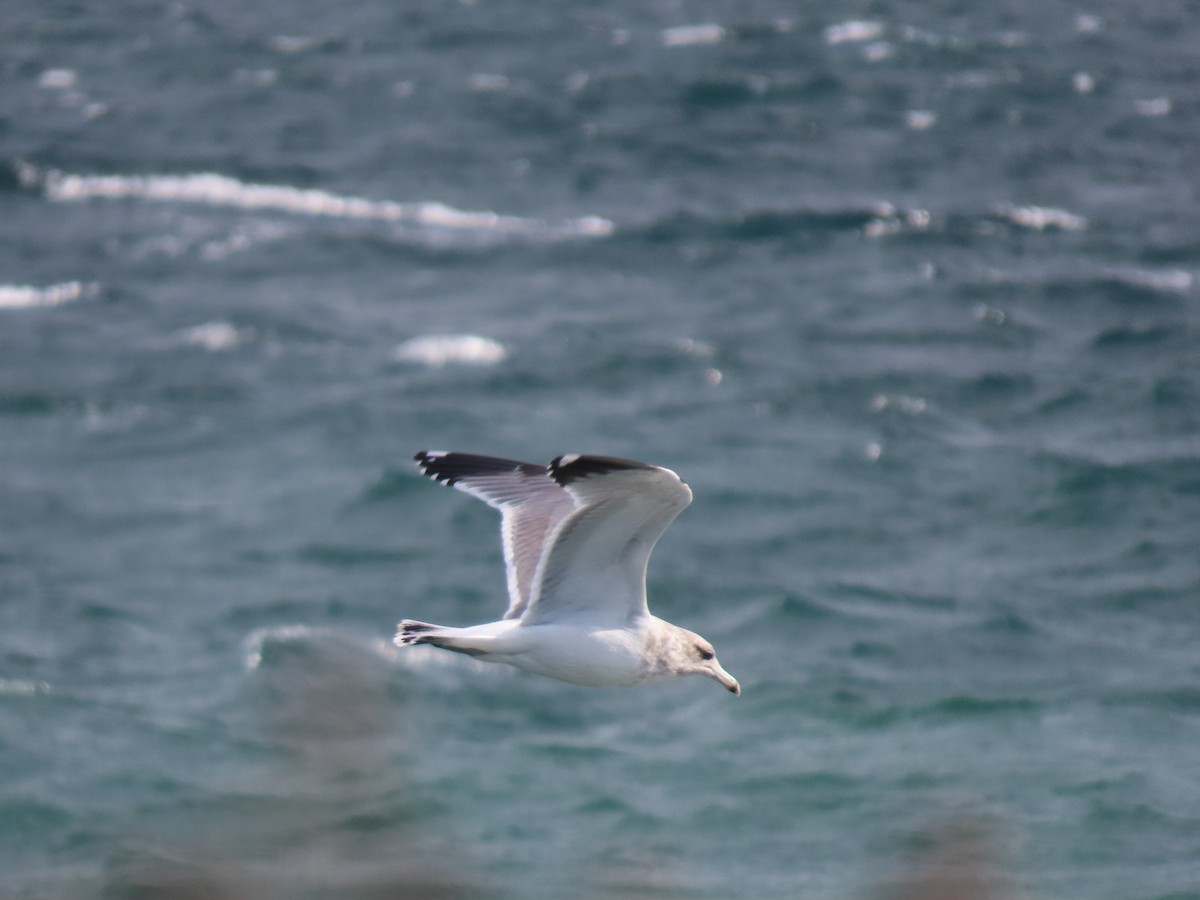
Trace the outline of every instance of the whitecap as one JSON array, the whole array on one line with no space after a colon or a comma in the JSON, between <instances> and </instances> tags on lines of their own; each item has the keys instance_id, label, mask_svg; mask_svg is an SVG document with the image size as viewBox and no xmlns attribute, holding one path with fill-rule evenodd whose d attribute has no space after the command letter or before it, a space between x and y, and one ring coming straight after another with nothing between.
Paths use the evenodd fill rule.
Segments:
<instances>
[{"instance_id":1,"label":"whitecap","mask_svg":"<svg viewBox=\"0 0 1200 900\"><path fill-rule=\"evenodd\" d=\"M220 261L232 255L245 252L259 245L279 241L292 235L293 229L274 222L251 221L235 228L225 235L211 239L200 245L200 254L203 259L211 261Z\"/></svg>"},{"instance_id":2,"label":"whitecap","mask_svg":"<svg viewBox=\"0 0 1200 900\"><path fill-rule=\"evenodd\" d=\"M76 87L78 79L77 72L71 69L61 68L46 69L39 75L38 82L39 87L49 90L69 90Z\"/></svg>"},{"instance_id":3,"label":"whitecap","mask_svg":"<svg viewBox=\"0 0 1200 900\"><path fill-rule=\"evenodd\" d=\"M894 53L894 48L892 44L886 41L876 41L868 44L864 47L863 52L864 58L869 62L879 62L890 58Z\"/></svg>"},{"instance_id":4,"label":"whitecap","mask_svg":"<svg viewBox=\"0 0 1200 900\"><path fill-rule=\"evenodd\" d=\"M1195 285L1195 276L1191 271L1177 269L1155 270L1133 268L1106 272L1106 280L1163 293L1189 293Z\"/></svg>"},{"instance_id":5,"label":"whitecap","mask_svg":"<svg viewBox=\"0 0 1200 900\"><path fill-rule=\"evenodd\" d=\"M468 87L472 90L478 92L500 92L506 90L509 86L509 79L502 74L486 73L475 73L468 77Z\"/></svg>"},{"instance_id":6,"label":"whitecap","mask_svg":"<svg viewBox=\"0 0 1200 900\"><path fill-rule=\"evenodd\" d=\"M866 20L852 20L829 26L823 31L823 36L826 43L832 45L847 42L863 42L876 40L883 34L884 28L882 22Z\"/></svg>"},{"instance_id":7,"label":"whitecap","mask_svg":"<svg viewBox=\"0 0 1200 900\"><path fill-rule=\"evenodd\" d=\"M186 329L180 333L181 340L186 344L199 347L212 352L227 350L235 347L243 341L243 335L236 327L225 321L211 321Z\"/></svg>"},{"instance_id":8,"label":"whitecap","mask_svg":"<svg viewBox=\"0 0 1200 900\"><path fill-rule=\"evenodd\" d=\"M983 322L992 325L1004 325L1008 320L1008 314L1003 309L985 304L980 303L974 307L974 315L977 321Z\"/></svg>"},{"instance_id":9,"label":"whitecap","mask_svg":"<svg viewBox=\"0 0 1200 900\"><path fill-rule=\"evenodd\" d=\"M879 237L906 232L929 230L932 219L928 210L918 209L903 211L897 209L890 204L884 203L876 208L875 215L863 228L863 233L870 237Z\"/></svg>"},{"instance_id":10,"label":"whitecap","mask_svg":"<svg viewBox=\"0 0 1200 900\"><path fill-rule=\"evenodd\" d=\"M715 23L705 23L701 24L677 26L665 29L661 33L662 44L667 47L675 47L714 44L721 42L727 34L724 27Z\"/></svg>"},{"instance_id":11,"label":"whitecap","mask_svg":"<svg viewBox=\"0 0 1200 900\"><path fill-rule=\"evenodd\" d=\"M70 281L41 287L26 285L0 285L0 309L42 308L59 306L79 299L94 293L96 285L75 281Z\"/></svg>"},{"instance_id":12,"label":"whitecap","mask_svg":"<svg viewBox=\"0 0 1200 900\"><path fill-rule=\"evenodd\" d=\"M395 348L392 355L394 360L399 362L416 363L437 367L453 364L494 365L508 357L508 349L502 344L489 338L467 334L422 335L403 342Z\"/></svg>"},{"instance_id":13,"label":"whitecap","mask_svg":"<svg viewBox=\"0 0 1200 900\"><path fill-rule=\"evenodd\" d=\"M681 352L687 355L706 360L710 360L715 357L716 352L715 347L709 343L691 338L683 337L672 342L675 347Z\"/></svg>"},{"instance_id":14,"label":"whitecap","mask_svg":"<svg viewBox=\"0 0 1200 900\"><path fill-rule=\"evenodd\" d=\"M279 212L300 215L396 223L450 231L478 231L506 235L554 239L606 237L616 229L611 221L595 215L557 221L505 215L489 211L462 210L437 201L404 202L372 199L286 185L251 183L216 173L199 173L179 175L82 175L51 170L41 171L27 164L18 168L21 181L26 188L40 188L48 199L59 202L76 202L94 199L136 199L160 202L189 203L246 210Z\"/></svg>"},{"instance_id":15,"label":"whitecap","mask_svg":"<svg viewBox=\"0 0 1200 900\"><path fill-rule=\"evenodd\" d=\"M281 34L272 37L268 42L271 49L284 54L296 54L311 50L318 46L318 41L314 38L307 36Z\"/></svg>"},{"instance_id":16,"label":"whitecap","mask_svg":"<svg viewBox=\"0 0 1200 900\"><path fill-rule=\"evenodd\" d=\"M1054 229L1066 231L1081 231L1087 227L1087 218L1062 209L1036 206L1019 206L1004 204L997 209L997 215L1017 225L1039 231Z\"/></svg>"},{"instance_id":17,"label":"whitecap","mask_svg":"<svg viewBox=\"0 0 1200 900\"><path fill-rule=\"evenodd\" d=\"M49 693L52 689L46 681L32 681L21 679L0 678L0 696L30 696Z\"/></svg>"},{"instance_id":18,"label":"whitecap","mask_svg":"<svg viewBox=\"0 0 1200 900\"><path fill-rule=\"evenodd\" d=\"M912 109L905 112L905 126L911 130L925 130L933 126L937 121L937 116L935 112L929 110L919 109Z\"/></svg>"},{"instance_id":19,"label":"whitecap","mask_svg":"<svg viewBox=\"0 0 1200 900\"><path fill-rule=\"evenodd\" d=\"M1138 115L1149 117L1160 117L1168 115L1172 109L1172 101L1167 97L1154 97L1156 98L1141 99L1135 100L1135 109Z\"/></svg>"}]
</instances>

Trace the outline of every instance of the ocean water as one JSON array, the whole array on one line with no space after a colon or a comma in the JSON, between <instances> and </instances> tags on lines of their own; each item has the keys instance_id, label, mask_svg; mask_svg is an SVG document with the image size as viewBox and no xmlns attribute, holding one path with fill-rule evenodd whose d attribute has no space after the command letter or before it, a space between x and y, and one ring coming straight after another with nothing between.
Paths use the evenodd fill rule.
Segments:
<instances>
[{"instance_id":1,"label":"ocean water","mask_svg":"<svg viewBox=\"0 0 1200 900\"><path fill-rule=\"evenodd\" d=\"M1200 201L1200 22L1188 3L654 3L554 4L125 0L4 4L0 80L0 897L868 898L872 897L1193 898L1200 896ZM744 695L692 678L630 691L589 690L389 643L400 617L467 625L496 617L506 601L495 517L484 505L421 479L408 458L428 446L542 461L573 450L627 456L675 468L696 494L650 561L651 608L711 639Z\"/></svg>"}]
</instances>

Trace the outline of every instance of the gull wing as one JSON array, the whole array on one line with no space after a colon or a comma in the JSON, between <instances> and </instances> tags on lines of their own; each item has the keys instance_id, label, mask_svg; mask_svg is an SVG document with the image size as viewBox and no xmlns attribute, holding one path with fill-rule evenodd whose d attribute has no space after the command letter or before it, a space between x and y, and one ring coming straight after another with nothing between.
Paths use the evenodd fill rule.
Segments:
<instances>
[{"instance_id":1,"label":"gull wing","mask_svg":"<svg viewBox=\"0 0 1200 900\"><path fill-rule=\"evenodd\" d=\"M484 501L501 512L501 534L507 573L509 605L503 619L521 618L528 607L537 570L547 541L566 517L576 509L576 499L552 478L547 467L511 460L456 452L420 451L414 458L425 475Z\"/></svg>"},{"instance_id":2,"label":"gull wing","mask_svg":"<svg viewBox=\"0 0 1200 900\"><path fill-rule=\"evenodd\" d=\"M521 625L532 625L574 619L599 624L622 625L647 614L645 580L649 554L667 527L692 500L692 492L673 471L643 463L605 457L572 455L556 458L548 468L548 476L572 498L577 508L564 517L549 539L534 581L534 587Z\"/></svg>"}]
</instances>

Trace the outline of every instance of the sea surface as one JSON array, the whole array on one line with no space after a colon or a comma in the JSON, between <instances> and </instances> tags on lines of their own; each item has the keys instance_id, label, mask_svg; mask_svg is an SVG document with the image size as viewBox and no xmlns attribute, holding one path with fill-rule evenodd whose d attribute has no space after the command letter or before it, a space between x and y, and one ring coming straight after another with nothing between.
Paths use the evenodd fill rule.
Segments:
<instances>
[{"instance_id":1,"label":"sea surface","mask_svg":"<svg viewBox=\"0 0 1200 900\"><path fill-rule=\"evenodd\" d=\"M1200 17L1187 2L976 3L617 0L606 3L158 0L3 2L0 32L0 898L56 898L886 898L961 896L1047 900L1200 898ZM410 456L429 447L544 461L567 451L625 456L674 468L696 495L650 560L651 609L710 638L744 695L695 677L633 690L585 689L390 641L400 617L463 625L496 619L506 603L495 512L419 477Z\"/></svg>"}]
</instances>

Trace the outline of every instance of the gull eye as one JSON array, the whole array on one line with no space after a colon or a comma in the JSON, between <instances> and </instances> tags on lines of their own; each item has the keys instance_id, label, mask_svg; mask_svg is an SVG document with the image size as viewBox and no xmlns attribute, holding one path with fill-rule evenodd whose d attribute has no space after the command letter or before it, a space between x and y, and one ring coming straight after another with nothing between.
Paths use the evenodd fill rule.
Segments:
<instances>
[{"instance_id":1,"label":"gull eye","mask_svg":"<svg viewBox=\"0 0 1200 900\"><path fill-rule=\"evenodd\" d=\"M715 655L713 651L700 646L696 647L699 656L702 660L707 661L714 659Z\"/></svg>"}]
</instances>

